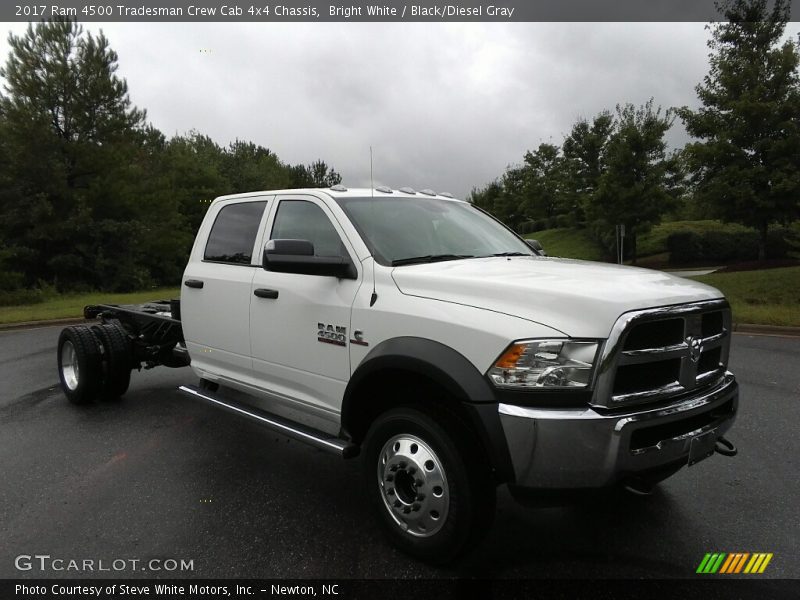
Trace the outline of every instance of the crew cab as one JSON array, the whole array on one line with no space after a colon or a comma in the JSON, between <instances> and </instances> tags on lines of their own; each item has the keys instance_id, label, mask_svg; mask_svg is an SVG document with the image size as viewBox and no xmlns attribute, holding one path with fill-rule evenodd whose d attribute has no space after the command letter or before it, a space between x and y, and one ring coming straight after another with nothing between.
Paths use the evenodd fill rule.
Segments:
<instances>
[{"instance_id":1,"label":"crew cab","mask_svg":"<svg viewBox=\"0 0 800 600\"><path fill-rule=\"evenodd\" d=\"M361 457L364 480L378 519L393 542L408 553L429 561L450 561L474 545L492 522L497 487L505 484L520 501L622 485L644 495L657 482L717 452L731 456L737 451L724 435L734 422L738 401L737 381L727 369L732 315L724 296L713 287L653 270L551 257L472 204L428 190L333 187L329 189L276 190L223 196L213 201L197 234L183 277L180 298L137 305L92 305L84 315L99 322L64 328L58 343L58 368L65 395L76 404L118 397L126 391L132 368L190 365L200 382L180 387L194 400L207 402L345 458Z\"/></svg>"}]
</instances>

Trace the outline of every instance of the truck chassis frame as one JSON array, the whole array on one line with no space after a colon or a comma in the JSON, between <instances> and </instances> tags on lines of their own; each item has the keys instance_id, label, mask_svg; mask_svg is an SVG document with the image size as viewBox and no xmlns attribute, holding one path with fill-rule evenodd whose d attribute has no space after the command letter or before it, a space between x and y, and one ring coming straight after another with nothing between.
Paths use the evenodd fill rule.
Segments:
<instances>
[{"instance_id":1,"label":"truck chassis frame","mask_svg":"<svg viewBox=\"0 0 800 600\"><path fill-rule=\"evenodd\" d=\"M173 368L188 366L191 362L185 344L180 317L180 300L160 300L141 304L119 305L109 304L89 305L84 308L84 317L88 320L101 319L102 322L117 322L125 329L131 341L134 363L133 368L148 369L161 365Z\"/></svg>"}]
</instances>

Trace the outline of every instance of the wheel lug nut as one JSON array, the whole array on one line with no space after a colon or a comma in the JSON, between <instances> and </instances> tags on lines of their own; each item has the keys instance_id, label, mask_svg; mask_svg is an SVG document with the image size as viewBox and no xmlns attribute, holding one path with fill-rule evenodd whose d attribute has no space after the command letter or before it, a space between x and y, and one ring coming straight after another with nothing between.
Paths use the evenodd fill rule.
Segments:
<instances>
[{"instance_id":1,"label":"wheel lug nut","mask_svg":"<svg viewBox=\"0 0 800 600\"><path fill-rule=\"evenodd\" d=\"M415 467L412 466L408 468L407 471L410 475L414 475L415 474L417 470Z\"/></svg>"},{"instance_id":2,"label":"wheel lug nut","mask_svg":"<svg viewBox=\"0 0 800 600\"><path fill-rule=\"evenodd\" d=\"M390 474L386 476L386 481L391 482L394 480L394 475Z\"/></svg>"},{"instance_id":3,"label":"wheel lug nut","mask_svg":"<svg viewBox=\"0 0 800 600\"><path fill-rule=\"evenodd\" d=\"M393 465L390 467L390 471L392 472L396 472L398 470L398 466L397 465Z\"/></svg>"},{"instance_id":4,"label":"wheel lug nut","mask_svg":"<svg viewBox=\"0 0 800 600\"><path fill-rule=\"evenodd\" d=\"M394 503L394 505L397 509L398 508L401 506L401 502L398 500L397 499Z\"/></svg>"},{"instance_id":5,"label":"wheel lug nut","mask_svg":"<svg viewBox=\"0 0 800 600\"><path fill-rule=\"evenodd\" d=\"M410 507L406 507L403 509L403 513L406 514L410 513L411 511Z\"/></svg>"},{"instance_id":6,"label":"wheel lug nut","mask_svg":"<svg viewBox=\"0 0 800 600\"><path fill-rule=\"evenodd\" d=\"M399 464L400 468L405 469L407 466L407 462L405 461L401 461Z\"/></svg>"},{"instance_id":7,"label":"wheel lug nut","mask_svg":"<svg viewBox=\"0 0 800 600\"><path fill-rule=\"evenodd\" d=\"M421 501L425 499L425 494L419 493L418 495L417 493L416 499L417 501Z\"/></svg>"},{"instance_id":8,"label":"wheel lug nut","mask_svg":"<svg viewBox=\"0 0 800 600\"><path fill-rule=\"evenodd\" d=\"M418 503L414 503L412 506L412 509L415 511L419 511L419 510L421 507L422 506Z\"/></svg>"},{"instance_id":9,"label":"wheel lug nut","mask_svg":"<svg viewBox=\"0 0 800 600\"><path fill-rule=\"evenodd\" d=\"M424 481L422 479L418 479L414 482L417 487L421 487L424 485Z\"/></svg>"},{"instance_id":10,"label":"wheel lug nut","mask_svg":"<svg viewBox=\"0 0 800 600\"><path fill-rule=\"evenodd\" d=\"M391 488L387 490L387 494L391 496L396 494L394 488Z\"/></svg>"}]
</instances>

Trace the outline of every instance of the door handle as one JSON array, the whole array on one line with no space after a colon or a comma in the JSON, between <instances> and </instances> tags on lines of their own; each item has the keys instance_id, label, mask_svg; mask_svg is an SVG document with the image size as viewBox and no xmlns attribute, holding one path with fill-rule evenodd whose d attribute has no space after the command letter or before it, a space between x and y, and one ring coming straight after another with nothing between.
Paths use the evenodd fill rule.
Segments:
<instances>
[{"instance_id":1,"label":"door handle","mask_svg":"<svg viewBox=\"0 0 800 600\"><path fill-rule=\"evenodd\" d=\"M260 298L273 299L277 299L279 295L278 290L266 289L260 288L254 290L254 295Z\"/></svg>"},{"instance_id":2,"label":"door handle","mask_svg":"<svg viewBox=\"0 0 800 600\"><path fill-rule=\"evenodd\" d=\"M189 279L184 282L184 283L187 287L201 289L204 287L204 282L201 280L197 280Z\"/></svg>"}]
</instances>

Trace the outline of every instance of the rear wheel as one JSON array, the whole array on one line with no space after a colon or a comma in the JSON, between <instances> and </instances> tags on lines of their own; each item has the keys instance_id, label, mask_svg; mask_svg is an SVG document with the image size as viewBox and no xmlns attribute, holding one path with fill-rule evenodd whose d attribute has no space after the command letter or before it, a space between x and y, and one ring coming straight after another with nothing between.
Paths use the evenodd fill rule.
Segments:
<instances>
[{"instance_id":1,"label":"rear wheel","mask_svg":"<svg viewBox=\"0 0 800 600\"><path fill-rule=\"evenodd\" d=\"M116 400L127 391L130 381L132 358L131 344L123 327L115 322L109 322L92 326L92 331L99 341L102 351L102 355L104 375L99 395L103 400Z\"/></svg>"},{"instance_id":2,"label":"rear wheel","mask_svg":"<svg viewBox=\"0 0 800 600\"><path fill-rule=\"evenodd\" d=\"M380 521L392 542L407 553L430 562L443 563L451 561L480 539L490 526L494 515L496 489L486 461L475 448L465 427L454 417L438 414L436 419L422 411L411 408L398 408L379 416L371 427L364 445L364 474L369 494Z\"/></svg>"},{"instance_id":3,"label":"rear wheel","mask_svg":"<svg viewBox=\"0 0 800 600\"><path fill-rule=\"evenodd\" d=\"M71 326L62 330L58 343L58 365L59 377L64 393L73 404L85 404L94 401L98 396L103 380L102 358L99 343L88 326Z\"/></svg>"}]
</instances>

